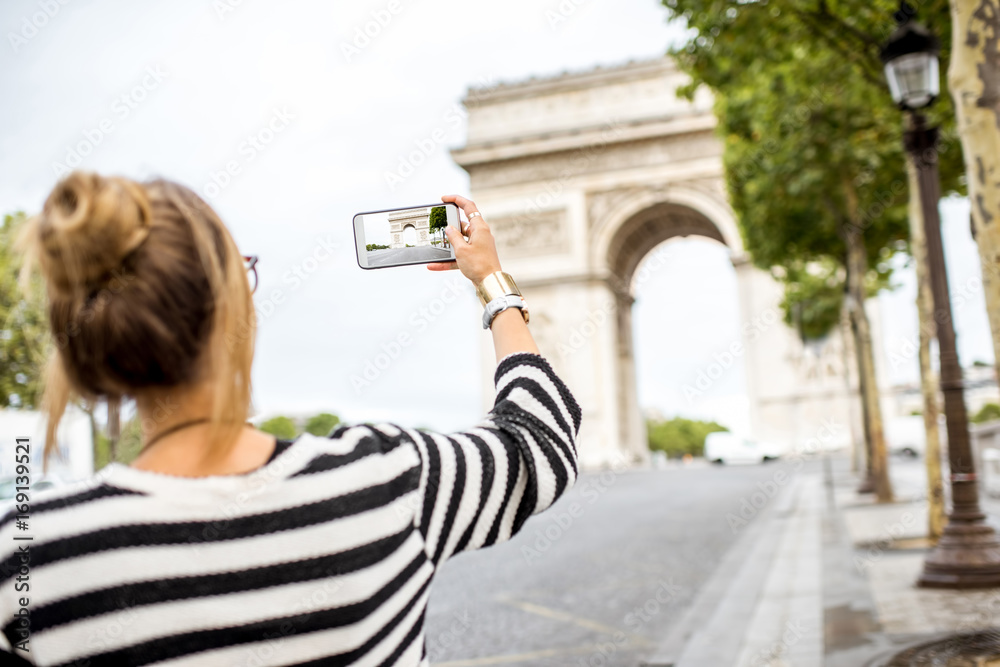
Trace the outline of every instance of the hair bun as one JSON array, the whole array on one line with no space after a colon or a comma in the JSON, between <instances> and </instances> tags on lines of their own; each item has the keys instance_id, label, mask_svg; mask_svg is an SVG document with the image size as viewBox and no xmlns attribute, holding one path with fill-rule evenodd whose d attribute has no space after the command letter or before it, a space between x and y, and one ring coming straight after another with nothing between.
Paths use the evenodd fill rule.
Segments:
<instances>
[{"instance_id":1,"label":"hair bun","mask_svg":"<svg viewBox=\"0 0 1000 667\"><path fill-rule=\"evenodd\" d=\"M124 258L144 241L149 232L151 213L150 202L142 185L128 179L117 177L106 178L94 173L75 171L58 183L45 202L36 227L39 264L51 286L66 291L84 288L102 278L121 265Z\"/></svg>"}]
</instances>

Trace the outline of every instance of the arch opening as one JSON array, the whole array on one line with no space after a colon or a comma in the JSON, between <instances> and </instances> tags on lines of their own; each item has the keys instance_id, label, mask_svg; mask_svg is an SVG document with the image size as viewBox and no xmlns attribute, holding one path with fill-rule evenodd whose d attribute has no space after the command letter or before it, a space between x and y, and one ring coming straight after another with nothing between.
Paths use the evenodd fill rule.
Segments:
<instances>
[{"instance_id":1,"label":"arch opening","mask_svg":"<svg viewBox=\"0 0 1000 667\"><path fill-rule=\"evenodd\" d=\"M418 241L417 232L415 226L410 223L403 227L402 236L404 244L408 246L416 246Z\"/></svg>"},{"instance_id":2,"label":"arch opening","mask_svg":"<svg viewBox=\"0 0 1000 667\"><path fill-rule=\"evenodd\" d=\"M661 423L677 417L721 424L734 431L750 435L749 381L741 337L742 305L740 301L739 275L732 261L733 247L718 225L703 212L683 204L658 201L624 218L607 241L605 260L619 303L617 323L620 412L632 415L634 429L647 439L652 431L646 429L650 419Z\"/></svg>"},{"instance_id":3,"label":"arch opening","mask_svg":"<svg viewBox=\"0 0 1000 667\"><path fill-rule=\"evenodd\" d=\"M704 214L690 207L671 203L660 203L648 207L632 215L619 226L608 245L606 261L611 274L629 291L640 263L660 244L673 238L694 236L705 237L729 247L720 229Z\"/></svg>"},{"instance_id":4,"label":"arch opening","mask_svg":"<svg viewBox=\"0 0 1000 667\"><path fill-rule=\"evenodd\" d=\"M692 235L684 238L675 237L657 246L640 261L631 284L635 300L631 309L631 334L636 370L636 398L644 419L662 422L678 418L718 423L732 431L751 437L747 352L748 342L742 334L741 306L737 272L730 261L728 250L714 240L700 235Z\"/></svg>"}]
</instances>

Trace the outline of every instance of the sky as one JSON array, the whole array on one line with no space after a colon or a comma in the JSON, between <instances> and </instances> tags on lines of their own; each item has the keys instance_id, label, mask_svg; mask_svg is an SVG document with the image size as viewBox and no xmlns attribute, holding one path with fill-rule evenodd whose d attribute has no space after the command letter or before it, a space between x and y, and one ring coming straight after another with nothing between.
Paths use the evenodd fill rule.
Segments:
<instances>
[{"instance_id":1,"label":"sky","mask_svg":"<svg viewBox=\"0 0 1000 667\"><path fill-rule=\"evenodd\" d=\"M365 244L371 244L388 245L391 241L390 229L387 213L370 213L361 216Z\"/></svg>"},{"instance_id":2,"label":"sky","mask_svg":"<svg viewBox=\"0 0 1000 667\"><path fill-rule=\"evenodd\" d=\"M351 221L356 212L425 204L449 193L469 193L468 176L451 161L448 150L465 144L465 116L460 101L469 88L659 57L684 34L654 0L577 0L474 3L451 0L387 0L339 3L299 0L277 3L254 0L178 0L168 2L6 0L0 7L0 91L7 102L0 109L0 212L37 211L60 173L72 166L140 179L162 176L191 186L217 209L245 253L260 255L256 302L260 323L254 374L254 406L263 414L307 415L328 409L351 421L390 419L399 423L450 430L469 425L482 414L481 310L470 285L455 273L436 273L417 266L362 272L355 260ZM735 278L725 247L706 241L674 241L662 247L666 257L638 288L635 318L640 401L657 412L738 421L746 403L744 370L738 365L696 406L683 399L680 388L720 343L734 339L739 326ZM993 360L981 295L957 313L962 360ZM959 201L945 208L947 260L967 280L979 266ZM900 288L884 299L887 344L898 345L917 330L904 267L900 270ZM394 177L416 149L426 158L403 178ZM916 366L894 369L894 378L906 382Z\"/></svg>"}]
</instances>

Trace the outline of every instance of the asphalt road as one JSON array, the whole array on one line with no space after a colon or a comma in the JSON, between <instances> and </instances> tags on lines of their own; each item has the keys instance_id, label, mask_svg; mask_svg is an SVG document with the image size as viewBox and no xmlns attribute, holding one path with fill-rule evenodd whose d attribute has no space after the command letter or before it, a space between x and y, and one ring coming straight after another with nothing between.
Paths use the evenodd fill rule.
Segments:
<instances>
[{"instance_id":1,"label":"asphalt road","mask_svg":"<svg viewBox=\"0 0 1000 667\"><path fill-rule=\"evenodd\" d=\"M439 261L451 258L451 251L430 246L376 250L367 252L368 267L373 267L416 262Z\"/></svg>"},{"instance_id":2,"label":"asphalt road","mask_svg":"<svg viewBox=\"0 0 1000 667\"><path fill-rule=\"evenodd\" d=\"M460 554L445 564L433 582L427 620L427 651L433 665L444 667L477 667L481 665L634 665L650 654L681 617L738 535L731 527L726 514L739 514L741 503L772 481L778 469L791 473L791 463L777 462L764 465L721 467L695 464L687 468L584 475L570 493L544 514L531 518L513 541L480 551Z\"/></svg>"}]
</instances>

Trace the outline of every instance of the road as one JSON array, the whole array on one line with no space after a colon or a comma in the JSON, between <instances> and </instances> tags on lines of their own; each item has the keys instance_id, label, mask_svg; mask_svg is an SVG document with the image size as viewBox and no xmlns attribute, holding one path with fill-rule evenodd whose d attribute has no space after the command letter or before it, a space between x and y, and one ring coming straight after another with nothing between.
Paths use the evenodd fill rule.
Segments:
<instances>
[{"instance_id":1,"label":"road","mask_svg":"<svg viewBox=\"0 0 1000 667\"><path fill-rule=\"evenodd\" d=\"M418 262L440 261L452 258L451 249L447 250L430 246L387 249L367 252L368 267L375 267Z\"/></svg>"},{"instance_id":2,"label":"road","mask_svg":"<svg viewBox=\"0 0 1000 667\"><path fill-rule=\"evenodd\" d=\"M772 483L778 470L791 474L792 463L778 462L765 465L720 467L698 464L683 468L584 475L568 495L547 512L532 518L512 541L485 550L457 555L442 568L433 584L427 619L427 648L432 664L441 667L476 667L483 665L634 665L650 654L685 612L743 527L732 529L726 515L739 515L741 502ZM819 465L809 461L802 471Z\"/></svg>"}]
</instances>

